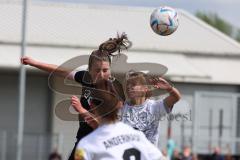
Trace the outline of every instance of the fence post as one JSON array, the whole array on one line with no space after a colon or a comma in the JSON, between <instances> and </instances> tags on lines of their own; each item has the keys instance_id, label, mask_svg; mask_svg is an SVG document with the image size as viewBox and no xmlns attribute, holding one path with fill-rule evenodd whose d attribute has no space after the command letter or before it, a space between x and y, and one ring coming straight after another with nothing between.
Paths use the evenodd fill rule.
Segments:
<instances>
[{"instance_id":1,"label":"fence post","mask_svg":"<svg viewBox=\"0 0 240 160\"><path fill-rule=\"evenodd\" d=\"M64 137L63 134L60 133L58 136L58 152L61 153L62 153L63 149L63 143L64 139L63 141Z\"/></svg>"},{"instance_id":2,"label":"fence post","mask_svg":"<svg viewBox=\"0 0 240 160\"><path fill-rule=\"evenodd\" d=\"M38 150L37 152L38 154L38 160L41 160L42 159L43 151L43 137L44 136L40 135L38 137L38 148L37 146Z\"/></svg>"},{"instance_id":3,"label":"fence post","mask_svg":"<svg viewBox=\"0 0 240 160\"><path fill-rule=\"evenodd\" d=\"M8 132L4 131L2 133L2 142L1 149L2 147L1 154L1 160L6 160L6 154L7 148L6 150L7 146L7 133Z\"/></svg>"}]
</instances>

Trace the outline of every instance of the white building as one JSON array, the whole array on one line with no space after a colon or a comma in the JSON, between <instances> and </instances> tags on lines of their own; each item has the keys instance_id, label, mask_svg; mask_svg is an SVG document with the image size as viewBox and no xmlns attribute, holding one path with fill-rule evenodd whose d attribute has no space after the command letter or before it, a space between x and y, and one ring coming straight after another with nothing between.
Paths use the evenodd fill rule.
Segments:
<instances>
[{"instance_id":1,"label":"white building","mask_svg":"<svg viewBox=\"0 0 240 160\"><path fill-rule=\"evenodd\" d=\"M193 145L194 152L207 153L210 145L221 145L224 151L228 143L234 153L238 151L236 145L233 141L240 136L240 118L238 113L240 108L239 93L240 75L238 71L240 67L240 45L236 42L183 10L179 10L179 18L180 24L178 29L172 36L162 37L153 33L149 25L149 17L153 8L117 6L83 5L47 2L31 2L28 9L27 28L27 42L26 55L43 62L60 65L73 57L90 54L92 50L97 48L100 43L115 36L117 32L126 32L133 43L132 47L126 54L128 58L126 63L155 63L162 64L168 67L168 71L166 75L182 93L183 97L174 109L174 113L181 113L188 117L184 123L174 120L172 124L173 130L173 136L179 148L183 145ZM48 152L57 146L60 151L66 158L72 148L75 140L76 132L79 126L77 121L65 121L56 116L55 107L61 101L72 95L70 94L60 93L50 89L48 85L48 74L47 74L28 66L27 80L25 122L24 153L24 159L30 159L34 158L45 159ZM21 22L21 11L22 7L19 2L6 1L0 3L0 76L0 97L1 101L0 124L0 148L0 155L4 158L11 159L15 156L18 113L18 74L20 62ZM163 148L166 143L166 121L162 121L160 129L160 142L159 147Z\"/></svg>"}]
</instances>

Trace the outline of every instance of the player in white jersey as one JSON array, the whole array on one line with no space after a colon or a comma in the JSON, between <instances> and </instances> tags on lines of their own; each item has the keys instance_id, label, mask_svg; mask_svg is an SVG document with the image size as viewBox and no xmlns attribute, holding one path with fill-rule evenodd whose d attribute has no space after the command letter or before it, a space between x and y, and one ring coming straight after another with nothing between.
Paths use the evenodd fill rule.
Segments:
<instances>
[{"instance_id":1,"label":"player in white jersey","mask_svg":"<svg viewBox=\"0 0 240 160\"><path fill-rule=\"evenodd\" d=\"M142 132L135 130L131 127L123 123L118 121L118 108L122 105L113 86L111 82L105 80L101 80L97 82L95 91L93 88L92 92L91 107L93 112L99 123L98 128L91 133L85 137L78 143L77 148L75 154L75 160L133 160L160 160L164 158L160 151L152 144L148 141Z\"/></svg>"},{"instance_id":2,"label":"player in white jersey","mask_svg":"<svg viewBox=\"0 0 240 160\"><path fill-rule=\"evenodd\" d=\"M146 136L153 144L157 145L158 141L158 128L161 117L168 113L172 110L173 106L180 98L180 94L178 90L170 85L167 81L162 78L158 77L152 78L149 79L144 73L140 72L130 72L126 80L126 87L127 99L123 106L120 110L119 114L121 121L129 125L138 130L142 131ZM157 89L161 89L165 90L170 94L162 100L149 100L150 95L150 91L148 86L149 80L152 85Z\"/></svg>"}]
</instances>

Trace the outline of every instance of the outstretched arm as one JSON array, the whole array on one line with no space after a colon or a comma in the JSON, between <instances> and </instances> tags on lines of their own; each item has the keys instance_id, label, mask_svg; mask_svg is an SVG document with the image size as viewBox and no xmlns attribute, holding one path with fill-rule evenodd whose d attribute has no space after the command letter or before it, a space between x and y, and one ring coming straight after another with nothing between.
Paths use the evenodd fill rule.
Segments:
<instances>
[{"instance_id":1,"label":"outstretched arm","mask_svg":"<svg viewBox=\"0 0 240 160\"><path fill-rule=\"evenodd\" d=\"M174 104L178 101L180 100L181 96L180 92L176 88L172 86L164 79L160 77L152 79L151 78L151 83L153 83L155 88L162 89L166 90L169 94L169 96L167 96L164 100L164 104L168 107L169 107L170 111L172 109Z\"/></svg>"},{"instance_id":2,"label":"outstretched arm","mask_svg":"<svg viewBox=\"0 0 240 160\"><path fill-rule=\"evenodd\" d=\"M29 65L39 69L45 71L49 73L54 72L58 75L65 77L69 75L70 72L68 70L61 68L58 66L53 64L49 64L35 60L29 57L22 57L21 59L21 63L25 65Z\"/></svg>"}]
</instances>

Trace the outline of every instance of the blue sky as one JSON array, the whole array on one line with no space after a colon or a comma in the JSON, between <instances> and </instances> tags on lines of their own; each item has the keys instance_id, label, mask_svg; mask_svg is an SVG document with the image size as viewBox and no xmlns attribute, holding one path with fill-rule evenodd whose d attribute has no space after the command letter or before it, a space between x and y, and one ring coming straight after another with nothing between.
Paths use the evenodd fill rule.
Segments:
<instances>
[{"instance_id":1,"label":"blue sky","mask_svg":"<svg viewBox=\"0 0 240 160\"><path fill-rule=\"evenodd\" d=\"M186 10L194 14L197 11L202 11L207 13L209 12L216 13L225 20L235 26L239 28L240 28L240 0L49 0L52 1L57 2L61 1L69 3L78 3L99 4L105 4L118 5L139 6L146 6L157 7L163 5L167 5L176 8L181 8ZM44 1L50 1L48 0L41 0Z\"/></svg>"}]
</instances>

